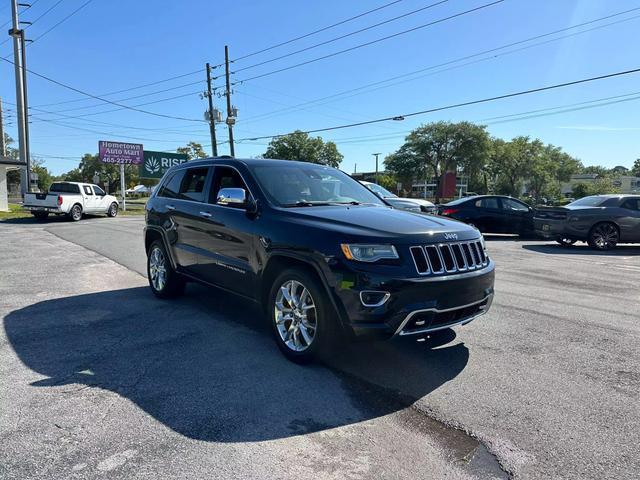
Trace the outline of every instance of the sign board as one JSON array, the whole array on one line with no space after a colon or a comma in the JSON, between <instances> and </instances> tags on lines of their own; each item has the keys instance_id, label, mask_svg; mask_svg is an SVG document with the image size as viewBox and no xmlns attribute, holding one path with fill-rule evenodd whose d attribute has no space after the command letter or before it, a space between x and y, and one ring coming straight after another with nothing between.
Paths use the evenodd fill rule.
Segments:
<instances>
[{"instance_id":1,"label":"sign board","mask_svg":"<svg viewBox=\"0 0 640 480\"><path fill-rule=\"evenodd\" d=\"M139 178L147 178L160 179L170 167L189 161L187 155L185 154L166 152L144 151L144 161L139 166Z\"/></svg>"},{"instance_id":2,"label":"sign board","mask_svg":"<svg viewBox=\"0 0 640 480\"><path fill-rule=\"evenodd\" d=\"M143 145L139 144L105 141L99 141L99 158L101 162L111 164L143 164Z\"/></svg>"}]
</instances>

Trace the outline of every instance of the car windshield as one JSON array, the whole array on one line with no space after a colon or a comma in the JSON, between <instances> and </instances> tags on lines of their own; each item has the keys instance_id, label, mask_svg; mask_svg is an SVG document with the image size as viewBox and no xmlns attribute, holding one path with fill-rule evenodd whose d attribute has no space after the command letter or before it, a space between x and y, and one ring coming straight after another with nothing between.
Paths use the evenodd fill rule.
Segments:
<instances>
[{"instance_id":1,"label":"car windshield","mask_svg":"<svg viewBox=\"0 0 640 480\"><path fill-rule=\"evenodd\" d=\"M596 207L601 205L608 197L594 196L587 196L589 197L584 197L573 202L567 205L570 206L589 206Z\"/></svg>"},{"instance_id":2,"label":"car windshield","mask_svg":"<svg viewBox=\"0 0 640 480\"><path fill-rule=\"evenodd\" d=\"M383 187L377 184L371 183L368 183L364 184L367 188L377 194L383 198L396 198L397 196Z\"/></svg>"},{"instance_id":3,"label":"car windshield","mask_svg":"<svg viewBox=\"0 0 640 480\"><path fill-rule=\"evenodd\" d=\"M314 164L302 165L295 163L288 164L284 162L278 165L253 165L251 169L265 193L274 204L284 207L366 203L380 205L385 205L380 199L361 184L342 172L333 168Z\"/></svg>"}]
</instances>

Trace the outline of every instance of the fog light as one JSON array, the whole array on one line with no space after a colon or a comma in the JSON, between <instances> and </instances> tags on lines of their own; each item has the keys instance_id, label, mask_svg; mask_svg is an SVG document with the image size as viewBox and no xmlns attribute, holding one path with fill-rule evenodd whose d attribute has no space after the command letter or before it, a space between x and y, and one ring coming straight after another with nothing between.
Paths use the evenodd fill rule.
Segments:
<instances>
[{"instance_id":1,"label":"fog light","mask_svg":"<svg viewBox=\"0 0 640 480\"><path fill-rule=\"evenodd\" d=\"M390 293L383 291L360 291L360 297L361 303L366 307L378 307L384 304L390 297Z\"/></svg>"}]
</instances>

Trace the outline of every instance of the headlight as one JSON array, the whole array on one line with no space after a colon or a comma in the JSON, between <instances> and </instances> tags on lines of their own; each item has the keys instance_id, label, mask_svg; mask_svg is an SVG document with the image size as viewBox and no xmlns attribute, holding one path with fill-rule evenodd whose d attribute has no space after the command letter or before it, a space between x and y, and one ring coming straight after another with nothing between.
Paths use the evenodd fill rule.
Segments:
<instances>
[{"instance_id":1,"label":"headlight","mask_svg":"<svg viewBox=\"0 0 640 480\"><path fill-rule=\"evenodd\" d=\"M393 245L376 245L354 244L341 244L341 248L343 253L347 259L365 262L375 262L384 259L399 259L396 249Z\"/></svg>"}]
</instances>

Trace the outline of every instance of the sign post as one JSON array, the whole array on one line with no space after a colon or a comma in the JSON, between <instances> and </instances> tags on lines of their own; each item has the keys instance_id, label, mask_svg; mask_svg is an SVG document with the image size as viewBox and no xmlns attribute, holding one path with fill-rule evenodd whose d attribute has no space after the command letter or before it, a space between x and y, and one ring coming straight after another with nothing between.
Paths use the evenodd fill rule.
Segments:
<instances>
[{"instance_id":1,"label":"sign post","mask_svg":"<svg viewBox=\"0 0 640 480\"><path fill-rule=\"evenodd\" d=\"M125 170L124 165L131 164L139 165L143 163L143 145L139 144L105 141L99 141L99 160L103 163L120 165L120 170L122 197L122 207L126 212L125 175Z\"/></svg>"}]
</instances>

